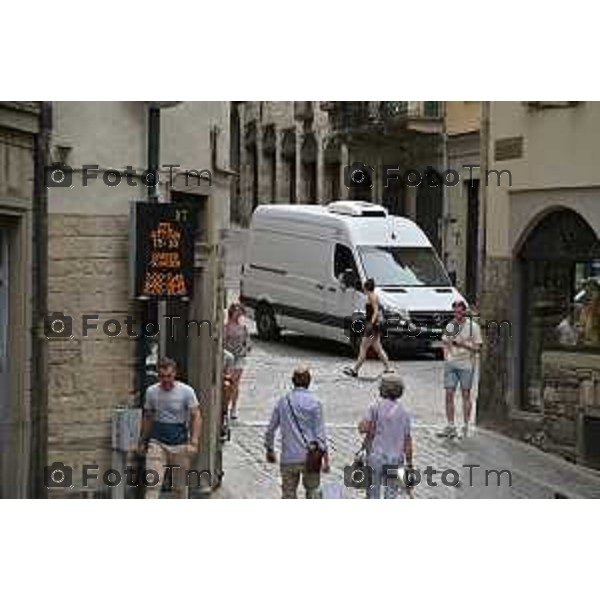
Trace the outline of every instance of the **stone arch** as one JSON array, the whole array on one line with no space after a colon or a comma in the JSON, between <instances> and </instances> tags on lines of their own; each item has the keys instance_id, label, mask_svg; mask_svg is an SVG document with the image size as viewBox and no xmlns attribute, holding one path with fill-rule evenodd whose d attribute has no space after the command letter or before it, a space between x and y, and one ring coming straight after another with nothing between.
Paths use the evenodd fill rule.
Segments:
<instances>
[{"instance_id":1,"label":"stone arch","mask_svg":"<svg viewBox=\"0 0 600 600\"><path fill-rule=\"evenodd\" d=\"M282 132L281 145L281 159L284 166L284 181L283 186L287 192L287 196L286 200L290 203L297 203L296 174L296 133L294 129L287 129Z\"/></svg>"},{"instance_id":2,"label":"stone arch","mask_svg":"<svg viewBox=\"0 0 600 600\"><path fill-rule=\"evenodd\" d=\"M281 153L283 159L290 161L295 159L296 149L296 135L294 129L289 129L282 132Z\"/></svg>"},{"instance_id":3,"label":"stone arch","mask_svg":"<svg viewBox=\"0 0 600 600\"><path fill-rule=\"evenodd\" d=\"M546 232L549 240L561 243L560 252L564 253L570 249L565 246L563 237L553 239L551 233L546 230L550 228L559 235L566 227L579 229L579 233L582 237L579 242L580 246L585 246L585 241L590 244L589 251L596 251L595 246L598 242L598 238L593 228L582 213L575 209L559 204L555 204L547 207L535 214L523 227L513 249L513 258L518 258L532 251L531 244ZM557 247L553 243L550 247L544 248L548 251L552 249L557 253ZM565 227L561 229L560 220L564 220Z\"/></svg>"},{"instance_id":4,"label":"stone arch","mask_svg":"<svg viewBox=\"0 0 600 600\"><path fill-rule=\"evenodd\" d=\"M542 408L543 380L541 365L543 352L554 348L558 343L556 326L568 317L574 326L577 313L574 297L583 277L591 270L594 262L600 260L600 241L590 223L577 211L561 205L552 205L540 211L524 227L513 254L514 284L514 297L518 307L515 316L517 320L516 334L517 376L521 408L540 412Z\"/></svg>"},{"instance_id":5,"label":"stone arch","mask_svg":"<svg viewBox=\"0 0 600 600\"><path fill-rule=\"evenodd\" d=\"M264 128L262 143L262 148L264 156L272 156L276 151L276 134L274 125L270 124Z\"/></svg>"},{"instance_id":6,"label":"stone arch","mask_svg":"<svg viewBox=\"0 0 600 600\"><path fill-rule=\"evenodd\" d=\"M525 227L515 247L514 256L524 259L563 260L582 260L591 259L600 255L600 241L592 227L585 218L578 211L557 204L537 213Z\"/></svg>"},{"instance_id":7,"label":"stone arch","mask_svg":"<svg viewBox=\"0 0 600 600\"><path fill-rule=\"evenodd\" d=\"M310 132L304 135L301 150L301 171L302 192L301 196L302 200L312 203L317 202L317 176L318 142L314 133Z\"/></svg>"},{"instance_id":8,"label":"stone arch","mask_svg":"<svg viewBox=\"0 0 600 600\"><path fill-rule=\"evenodd\" d=\"M308 164L312 163L316 163L317 159L317 152L318 150L316 137L313 133L309 133L304 136L301 151L301 158L302 162Z\"/></svg>"}]
</instances>

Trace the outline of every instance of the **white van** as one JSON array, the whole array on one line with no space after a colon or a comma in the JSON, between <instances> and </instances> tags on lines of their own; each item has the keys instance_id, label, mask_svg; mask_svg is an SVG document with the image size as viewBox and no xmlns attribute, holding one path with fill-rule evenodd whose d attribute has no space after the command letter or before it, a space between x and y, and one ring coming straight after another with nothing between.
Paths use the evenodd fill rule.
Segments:
<instances>
[{"instance_id":1,"label":"white van","mask_svg":"<svg viewBox=\"0 0 600 600\"><path fill-rule=\"evenodd\" d=\"M366 298L361 285L368 278L373 278L386 321L382 343L392 350L395 344L431 347L441 335L445 323L452 318L452 301L464 299L452 285L440 259L424 232L410 219L389 215L382 206L360 201L337 201L327 205L266 205L258 207L253 214L241 275L240 299L256 322L258 334L262 339L275 339L283 328L354 345L359 341L360 325L353 324L359 314L364 315Z\"/></svg>"}]
</instances>

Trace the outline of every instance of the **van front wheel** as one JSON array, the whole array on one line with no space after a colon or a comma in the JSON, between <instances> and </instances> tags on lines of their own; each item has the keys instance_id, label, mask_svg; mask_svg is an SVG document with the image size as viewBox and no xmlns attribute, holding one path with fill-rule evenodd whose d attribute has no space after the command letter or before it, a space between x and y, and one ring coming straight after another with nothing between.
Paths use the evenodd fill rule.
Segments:
<instances>
[{"instance_id":1,"label":"van front wheel","mask_svg":"<svg viewBox=\"0 0 600 600\"><path fill-rule=\"evenodd\" d=\"M273 310L268 304L262 304L257 307L256 314L256 321L257 331L259 338L268 341L275 340L279 338L280 331L277 324Z\"/></svg>"}]
</instances>

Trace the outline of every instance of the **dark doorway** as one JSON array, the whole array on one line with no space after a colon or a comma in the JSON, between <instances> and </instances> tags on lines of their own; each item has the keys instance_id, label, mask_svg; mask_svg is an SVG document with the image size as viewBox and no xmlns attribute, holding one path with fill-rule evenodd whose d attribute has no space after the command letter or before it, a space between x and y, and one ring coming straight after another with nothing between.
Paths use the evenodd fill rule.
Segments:
<instances>
[{"instance_id":1,"label":"dark doorway","mask_svg":"<svg viewBox=\"0 0 600 600\"><path fill-rule=\"evenodd\" d=\"M442 216L442 189L441 185L435 186L421 184L417 190L416 207L416 219L417 223L423 230L439 254L441 251L440 226ZM440 183L442 177L438 175Z\"/></svg>"},{"instance_id":2,"label":"dark doorway","mask_svg":"<svg viewBox=\"0 0 600 600\"><path fill-rule=\"evenodd\" d=\"M560 209L552 212L540 221L527 238L520 250L518 270L521 275L521 300L520 331L521 409L539 412L542 404L541 358L543 350L557 346L557 325L567 316L572 316L577 288L578 263L594 263L600 256L600 243L593 230L581 216L569 209Z\"/></svg>"},{"instance_id":3,"label":"dark doorway","mask_svg":"<svg viewBox=\"0 0 600 600\"><path fill-rule=\"evenodd\" d=\"M271 203L275 203L277 196L276 145L276 133L273 125L267 125L263 137L263 157L265 165L265 170L267 174L267 181L268 189L265 195Z\"/></svg>"},{"instance_id":4,"label":"dark doorway","mask_svg":"<svg viewBox=\"0 0 600 600\"><path fill-rule=\"evenodd\" d=\"M600 417L584 416L583 419L583 462L588 468L600 469Z\"/></svg>"},{"instance_id":5,"label":"dark doorway","mask_svg":"<svg viewBox=\"0 0 600 600\"><path fill-rule=\"evenodd\" d=\"M258 159L258 154L256 146L253 146L250 156L251 167L252 171L252 208L253 212L258 206L259 204L259 182Z\"/></svg>"},{"instance_id":6,"label":"dark doorway","mask_svg":"<svg viewBox=\"0 0 600 600\"><path fill-rule=\"evenodd\" d=\"M382 203L391 215L405 216L407 214L405 202L405 195L406 189L402 183L400 177L396 178L393 177L387 178L384 173L384 180L382 188ZM392 169L395 168L393 165L388 168ZM386 173L386 166L382 172Z\"/></svg>"},{"instance_id":7,"label":"dark doorway","mask_svg":"<svg viewBox=\"0 0 600 600\"><path fill-rule=\"evenodd\" d=\"M314 204L317 200L317 143L314 134L306 134L302 145L301 156L301 177L303 185L303 200Z\"/></svg>"},{"instance_id":8,"label":"dark doorway","mask_svg":"<svg viewBox=\"0 0 600 600\"><path fill-rule=\"evenodd\" d=\"M325 188L323 195L326 202L339 199L341 195L340 192L340 175L341 167L340 163L325 163L325 175L324 179L325 183Z\"/></svg>"},{"instance_id":9,"label":"dark doorway","mask_svg":"<svg viewBox=\"0 0 600 600\"><path fill-rule=\"evenodd\" d=\"M166 300L165 313L168 319L160 323L160 327L166 327L166 348L163 354L175 360L178 366L178 378L187 383L189 379L190 369L194 368L189 362L189 336L195 334L194 327L188 328L187 324L191 314L190 302L177 299ZM208 198L207 196L175 191L171 191L171 203L194 207L197 222L195 237L196 242L205 242L207 238ZM198 296L201 290L195 289L193 295Z\"/></svg>"},{"instance_id":10,"label":"dark doorway","mask_svg":"<svg viewBox=\"0 0 600 600\"><path fill-rule=\"evenodd\" d=\"M285 172L287 177L288 191L288 199L290 203L296 203L297 199L296 180L296 136L295 131L290 129L283 131L281 151L281 157L285 165Z\"/></svg>"},{"instance_id":11,"label":"dark doorway","mask_svg":"<svg viewBox=\"0 0 600 600\"><path fill-rule=\"evenodd\" d=\"M465 181L467 204L466 252L465 286L464 287L467 299L471 303L476 303L480 275L478 271L479 259L479 187L480 181L477 179Z\"/></svg>"}]
</instances>

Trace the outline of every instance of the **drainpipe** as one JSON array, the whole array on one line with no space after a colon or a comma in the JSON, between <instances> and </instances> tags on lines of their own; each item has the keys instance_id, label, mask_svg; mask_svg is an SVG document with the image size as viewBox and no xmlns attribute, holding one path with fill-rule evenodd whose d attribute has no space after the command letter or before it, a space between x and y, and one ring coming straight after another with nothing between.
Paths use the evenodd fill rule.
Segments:
<instances>
[{"instance_id":1,"label":"drainpipe","mask_svg":"<svg viewBox=\"0 0 600 600\"><path fill-rule=\"evenodd\" d=\"M480 177L480 203L481 243L479 255L479 260L478 279L476 289L477 306L481 306L481 295L485 284L484 279L487 257L487 174L489 167L490 122L490 101L482 101L481 120L481 154Z\"/></svg>"},{"instance_id":2,"label":"drainpipe","mask_svg":"<svg viewBox=\"0 0 600 600\"><path fill-rule=\"evenodd\" d=\"M47 498L47 490L43 483L43 470L47 463L47 449L48 381L47 342L44 332L44 320L48 312L47 298L48 264L48 191L44 183L44 168L49 164L50 146L50 138L52 127L52 102L40 102L39 130L35 142L34 152L33 213L33 233L34 239L32 261L32 354L31 377L31 435L29 485L29 496L36 498Z\"/></svg>"},{"instance_id":3,"label":"drainpipe","mask_svg":"<svg viewBox=\"0 0 600 600\"><path fill-rule=\"evenodd\" d=\"M160 108L148 103L147 114L147 167L148 171L158 174L159 162L160 136ZM147 346L145 336L140 335L138 342L138 379L136 387L138 394L138 405L143 407L144 397L144 392L148 383L146 362ZM143 323L152 322L156 321L156 312L154 303L151 299L142 301L142 305L140 311ZM155 185L147 187L147 198L148 202L153 203L158 201L158 180Z\"/></svg>"},{"instance_id":4,"label":"drainpipe","mask_svg":"<svg viewBox=\"0 0 600 600\"><path fill-rule=\"evenodd\" d=\"M485 279L487 256L487 173L489 165L490 121L490 102L484 100L481 104L480 146L481 150L480 165L480 183L479 187L480 199L479 209L480 243L479 249L476 289L476 303L482 319L487 312L487 308L483 300L483 294L487 292ZM476 408L476 420L481 423L492 418L495 411L495 400L486 396L477 397ZM480 374L480 383L490 377L488 364L490 361L494 362L494 358L488 355L485 343L479 364ZM494 377L495 364L491 368Z\"/></svg>"},{"instance_id":5,"label":"drainpipe","mask_svg":"<svg viewBox=\"0 0 600 600\"><path fill-rule=\"evenodd\" d=\"M442 185L442 212L441 243L444 266L448 269L448 254L447 233L450 219L448 193L448 187L443 180ZM442 172L445 173L448 169L448 144L447 121L447 101L442 102L442 119L443 123L442 138Z\"/></svg>"}]
</instances>

